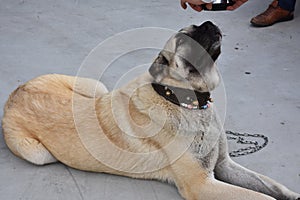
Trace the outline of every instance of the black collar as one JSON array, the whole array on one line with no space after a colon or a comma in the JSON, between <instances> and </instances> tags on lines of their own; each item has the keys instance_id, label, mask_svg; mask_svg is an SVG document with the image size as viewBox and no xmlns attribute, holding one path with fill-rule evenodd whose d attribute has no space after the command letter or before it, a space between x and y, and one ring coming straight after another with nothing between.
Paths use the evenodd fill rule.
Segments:
<instances>
[{"instance_id":1,"label":"black collar","mask_svg":"<svg viewBox=\"0 0 300 200\"><path fill-rule=\"evenodd\" d=\"M172 103L190 110L202 109L206 109L210 106L210 102L212 102L212 100L210 97L210 93L208 92L196 92L198 91L188 89L180 88L172 86L162 85L158 83L152 83L152 86L155 91L161 96Z\"/></svg>"}]
</instances>

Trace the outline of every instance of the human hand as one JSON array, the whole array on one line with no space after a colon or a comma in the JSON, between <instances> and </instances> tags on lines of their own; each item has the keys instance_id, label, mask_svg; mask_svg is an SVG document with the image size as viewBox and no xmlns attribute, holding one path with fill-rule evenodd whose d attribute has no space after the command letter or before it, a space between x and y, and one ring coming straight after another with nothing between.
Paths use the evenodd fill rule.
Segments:
<instances>
[{"instance_id":1,"label":"human hand","mask_svg":"<svg viewBox=\"0 0 300 200\"><path fill-rule=\"evenodd\" d=\"M190 7L196 11L200 12L200 11L204 10L203 9L202 5L205 5L208 10L211 10L212 8L212 3L207 3L201 0L181 0L181 5L183 9L186 9L187 7L186 3L188 3Z\"/></svg>"},{"instance_id":2,"label":"human hand","mask_svg":"<svg viewBox=\"0 0 300 200\"><path fill-rule=\"evenodd\" d=\"M231 6L229 6L228 5L227 10L234 10L241 6L243 4L249 0L233 0L234 2L235 3Z\"/></svg>"}]
</instances>

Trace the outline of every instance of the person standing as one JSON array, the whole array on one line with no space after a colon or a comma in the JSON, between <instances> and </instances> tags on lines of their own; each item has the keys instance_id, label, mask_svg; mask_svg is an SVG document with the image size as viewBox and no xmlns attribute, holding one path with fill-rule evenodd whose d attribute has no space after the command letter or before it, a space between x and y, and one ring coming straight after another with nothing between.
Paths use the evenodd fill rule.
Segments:
<instances>
[{"instance_id":1,"label":"person standing","mask_svg":"<svg viewBox=\"0 0 300 200\"><path fill-rule=\"evenodd\" d=\"M274 24L278 22L288 21L293 19L294 17L294 12L296 0L275 0L269 5L268 9L263 12L255 17L252 18L250 22L255 26L262 27L269 26Z\"/></svg>"},{"instance_id":2,"label":"person standing","mask_svg":"<svg viewBox=\"0 0 300 200\"><path fill-rule=\"evenodd\" d=\"M294 17L294 12L295 8L296 0L274 0L265 11L258 15L252 18L250 22L253 26L262 27L270 26L278 22L288 21L293 19ZM214 0L181 0L181 5L185 10L187 7L186 3L187 5L188 3L190 7L199 12L203 10L202 5L206 5L207 9L211 9L211 4ZM232 0L235 1L233 5L228 7L227 10L234 10L239 7L246 2L248 1L246 0Z\"/></svg>"}]
</instances>

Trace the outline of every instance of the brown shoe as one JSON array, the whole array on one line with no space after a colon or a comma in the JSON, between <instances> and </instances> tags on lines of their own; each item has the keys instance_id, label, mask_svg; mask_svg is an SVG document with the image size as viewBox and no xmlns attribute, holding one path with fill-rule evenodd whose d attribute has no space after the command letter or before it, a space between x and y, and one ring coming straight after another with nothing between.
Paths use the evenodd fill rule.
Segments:
<instances>
[{"instance_id":1,"label":"brown shoe","mask_svg":"<svg viewBox=\"0 0 300 200\"><path fill-rule=\"evenodd\" d=\"M255 26L262 27L273 25L274 23L286 21L291 20L294 18L293 12L291 12L287 10L285 10L278 6L278 0L274 0L269 6L267 10L262 13L251 19L251 23Z\"/></svg>"}]
</instances>

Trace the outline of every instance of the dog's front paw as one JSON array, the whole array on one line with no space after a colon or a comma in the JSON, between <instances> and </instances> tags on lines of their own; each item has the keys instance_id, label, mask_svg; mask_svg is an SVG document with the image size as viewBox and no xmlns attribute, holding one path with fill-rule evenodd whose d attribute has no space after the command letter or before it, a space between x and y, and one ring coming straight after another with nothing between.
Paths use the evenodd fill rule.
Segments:
<instances>
[{"instance_id":1,"label":"dog's front paw","mask_svg":"<svg viewBox=\"0 0 300 200\"><path fill-rule=\"evenodd\" d=\"M294 198L290 198L292 199L295 200L300 200L300 194L295 193Z\"/></svg>"},{"instance_id":2,"label":"dog's front paw","mask_svg":"<svg viewBox=\"0 0 300 200\"><path fill-rule=\"evenodd\" d=\"M300 200L300 194L293 192L290 191L287 196L286 194L285 197L282 199L291 200Z\"/></svg>"}]
</instances>

